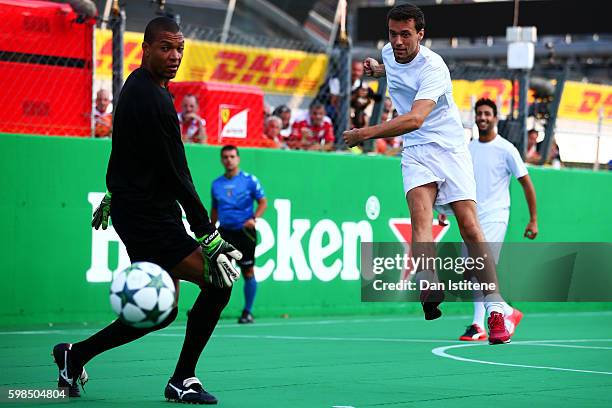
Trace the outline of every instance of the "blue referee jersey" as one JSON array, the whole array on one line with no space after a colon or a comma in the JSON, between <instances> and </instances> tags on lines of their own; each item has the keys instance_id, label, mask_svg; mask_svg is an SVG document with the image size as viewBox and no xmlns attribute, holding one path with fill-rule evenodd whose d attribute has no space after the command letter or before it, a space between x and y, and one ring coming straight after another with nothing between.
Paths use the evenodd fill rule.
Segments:
<instances>
[{"instance_id":1,"label":"blue referee jersey","mask_svg":"<svg viewBox=\"0 0 612 408\"><path fill-rule=\"evenodd\" d=\"M212 207L217 209L220 226L229 230L241 230L245 222L249 219L254 217L254 200L259 200L265 196L262 186L255 176L245 172L241 171L231 179L229 179L223 175L214 180L211 187Z\"/></svg>"}]
</instances>

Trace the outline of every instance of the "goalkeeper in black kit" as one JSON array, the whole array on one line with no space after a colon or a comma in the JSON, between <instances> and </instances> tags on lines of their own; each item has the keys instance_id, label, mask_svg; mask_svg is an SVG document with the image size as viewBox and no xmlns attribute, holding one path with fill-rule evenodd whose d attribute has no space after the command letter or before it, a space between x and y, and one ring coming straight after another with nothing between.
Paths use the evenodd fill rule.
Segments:
<instances>
[{"instance_id":1,"label":"goalkeeper in black kit","mask_svg":"<svg viewBox=\"0 0 612 408\"><path fill-rule=\"evenodd\" d=\"M232 284L241 276L231 264L232 258L237 260L242 257L241 253L223 240L210 221L208 214L196 192L187 163L176 112L167 86L170 79L175 77L180 65L184 48L184 38L178 25L170 18L160 17L153 20L147 25L142 46L143 54L141 67L132 72L124 84L114 112L112 148L106 179L108 191L95 213L92 223L94 228L107 228L109 215L116 231L127 249L131 262L146 261L157 264L169 272L174 281L178 300L179 280L191 281L202 289L188 316L184 342L174 373L165 388L165 396L168 400L187 403L216 404L218 400L206 391L195 374L196 364L230 298ZM108 350L135 340L151 332L168 326L177 316L176 306L167 319L156 327L145 329L131 327L117 319L107 327L85 340L73 344L61 343L54 347L53 354L60 373L58 386L69 388L70 397L79 397L78 381L82 384L88 380L84 365L96 356ZM196 240L188 235L183 225L180 205L184 210Z\"/></svg>"}]
</instances>

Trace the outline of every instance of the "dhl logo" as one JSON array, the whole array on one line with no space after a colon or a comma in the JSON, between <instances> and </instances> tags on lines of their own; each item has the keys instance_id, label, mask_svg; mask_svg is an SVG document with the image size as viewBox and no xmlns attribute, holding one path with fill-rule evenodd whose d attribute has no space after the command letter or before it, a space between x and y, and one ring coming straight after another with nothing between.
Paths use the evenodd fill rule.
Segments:
<instances>
[{"instance_id":1,"label":"dhl logo","mask_svg":"<svg viewBox=\"0 0 612 408\"><path fill-rule=\"evenodd\" d=\"M573 119L594 121L598 121L601 114L604 121L608 121L612 119L612 86L588 84L568 81L565 85L564 91L560 105L559 116Z\"/></svg>"},{"instance_id":2,"label":"dhl logo","mask_svg":"<svg viewBox=\"0 0 612 408\"><path fill-rule=\"evenodd\" d=\"M213 81L257 86L268 92L314 96L325 77L328 59L325 54L312 54L298 51L260 48L195 41L186 45L186 53L178 80L202 81Z\"/></svg>"},{"instance_id":3,"label":"dhl logo","mask_svg":"<svg viewBox=\"0 0 612 408\"><path fill-rule=\"evenodd\" d=\"M567 119L585 120L593 122L599 119L600 111L603 112L603 120L612 120L612 86L590 84L567 81L564 86L563 94L560 102L559 117ZM497 102L501 101L502 105L500 109L505 115L509 112L513 89L511 81L498 79L475 81L453 80L453 96L460 110L472 110L471 104L474 98L485 97ZM534 101L533 91L529 91L529 104ZM518 98L518 86L514 86L515 98Z\"/></svg>"},{"instance_id":4,"label":"dhl logo","mask_svg":"<svg viewBox=\"0 0 612 408\"><path fill-rule=\"evenodd\" d=\"M468 110L472 109L471 103L473 98L487 98L499 103L501 102L501 106L498 106L499 110L507 114L510 110L512 95L514 90L514 96L518 101L518 85L513 88L512 81L497 79L475 81L457 80L453 80L453 94L456 102L460 109L464 110ZM533 91L528 93L529 103L534 101Z\"/></svg>"},{"instance_id":5,"label":"dhl logo","mask_svg":"<svg viewBox=\"0 0 612 408\"><path fill-rule=\"evenodd\" d=\"M185 51L180 69L175 81L214 81L259 86L265 91L285 94L315 96L325 77L328 60L326 54L316 54L291 50L259 48L192 40L186 40ZM109 30L96 30L97 68L96 75L100 78L109 80L112 76L112 36ZM124 78L140 65L142 56L141 44L142 33L124 33Z\"/></svg>"},{"instance_id":6,"label":"dhl logo","mask_svg":"<svg viewBox=\"0 0 612 408\"><path fill-rule=\"evenodd\" d=\"M604 118L611 119L612 117L612 92L590 91L583 91L582 96L582 100L577 110L580 113L595 114L599 114L599 110L603 109L603 114Z\"/></svg>"},{"instance_id":7,"label":"dhl logo","mask_svg":"<svg viewBox=\"0 0 612 408\"><path fill-rule=\"evenodd\" d=\"M267 86L272 84L278 87L288 87L293 88L300 87L310 90L314 89L317 85L317 80L306 80L295 76L296 70L301 63L300 59L290 58L273 58L266 55L258 54L250 54L245 52L220 51L215 55L217 62L217 66L214 70L210 78L212 81L231 82L235 82L252 85Z\"/></svg>"}]
</instances>

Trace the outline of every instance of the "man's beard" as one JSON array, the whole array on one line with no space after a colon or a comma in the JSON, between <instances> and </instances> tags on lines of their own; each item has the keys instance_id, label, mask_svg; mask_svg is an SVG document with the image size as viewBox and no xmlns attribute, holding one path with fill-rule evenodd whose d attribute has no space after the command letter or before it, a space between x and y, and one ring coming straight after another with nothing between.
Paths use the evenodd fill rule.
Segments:
<instances>
[{"instance_id":1,"label":"man's beard","mask_svg":"<svg viewBox=\"0 0 612 408\"><path fill-rule=\"evenodd\" d=\"M478 126L478 130L479 136L486 136L491 132L493 128L492 127L488 127L483 130L479 127Z\"/></svg>"}]
</instances>

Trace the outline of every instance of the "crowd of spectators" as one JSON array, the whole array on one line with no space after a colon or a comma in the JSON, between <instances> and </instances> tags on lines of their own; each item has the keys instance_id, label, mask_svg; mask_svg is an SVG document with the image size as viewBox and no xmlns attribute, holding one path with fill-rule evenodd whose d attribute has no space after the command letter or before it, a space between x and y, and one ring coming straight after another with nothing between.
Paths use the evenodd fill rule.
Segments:
<instances>
[{"instance_id":1,"label":"crowd of spectators","mask_svg":"<svg viewBox=\"0 0 612 408\"><path fill-rule=\"evenodd\" d=\"M322 90L310 105L309 110L293 110L285 104L273 107L264 102L263 135L262 147L294 150L323 151L327 152L337 150L338 132L334 122L341 119L338 116L341 94L339 78L331 78L323 85ZM381 123L390 120L398 115L390 98L377 94L363 79L364 69L362 61L352 61L351 68L350 118L348 122L349 129L368 127L374 122ZM181 102L181 111L178 115L183 143L207 144L206 121L200 115L199 101L195 95L188 94L184 96ZM112 133L112 115L108 110L111 101L108 90L100 89L96 95L94 116L96 137L110 137ZM402 147L401 136L383 139L377 139L367 149L363 146L351 149L355 153L361 153L366 150L379 155L400 156ZM535 128L528 131L528 144L525 162L533 164L540 164L542 158L537 140L539 133ZM550 153L545 162L557 168L562 166L557 144L553 141ZM379 121L372 121L373 107L378 102L383 103Z\"/></svg>"}]
</instances>

